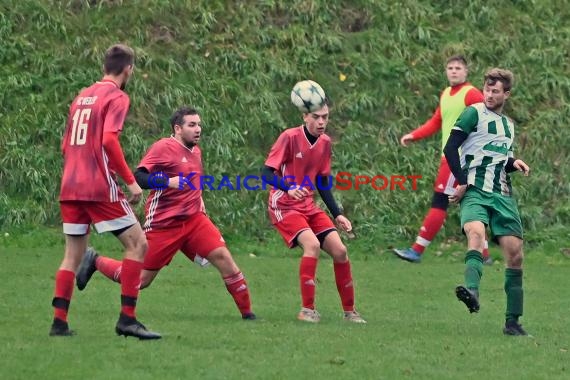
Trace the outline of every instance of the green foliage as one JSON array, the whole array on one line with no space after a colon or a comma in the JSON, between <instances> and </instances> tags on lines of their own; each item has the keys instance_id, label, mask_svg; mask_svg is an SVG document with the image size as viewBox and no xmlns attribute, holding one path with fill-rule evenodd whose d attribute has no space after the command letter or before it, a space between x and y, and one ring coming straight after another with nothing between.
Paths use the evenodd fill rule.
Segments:
<instances>
[{"instance_id":1,"label":"green foliage","mask_svg":"<svg viewBox=\"0 0 570 380\"><path fill-rule=\"evenodd\" d=\"M300 123L300 117L289 101L289 90L296 81L310 78L320 83L334 103L330 132L335 144L334 171L350 171L356 174L422 174L418 191L375 191L369 187L356 191L335 192L361 233L379 233L388 238L414 235L431 197L432 185L439 158L438 136L405 150L398 145L398 137L416 127L429 117L445 84L443 62L449 54L464 53L470 58L472 83L479 85L484 70L497 65L513 70L517 81L507 112L518 124L516 153L532 166L531 178L513 177L525 226L538 237L551 226L569 224L570 166L566 158L570 137L565 121L569 119L570 74L567 45L570 35L568 7L556 0L534 1L463 2L302 0L284 1L268 0L233 2L214 0L178 1L151 0L129 1L106 0L28 1L5 0L0 6L0 118L0 224L44 223L55 224L59 221L57 198L61 163L59 146L69 102L81 88L100 78L102 52L113 43L124 42L134 47L137 54L136 76L128 89L133 103L122 139L128 162L133 168L152 141L169 134L168 115L181 104L198 106L205 124L202 144L207 174L257 174L273 141L283 129ZM239 232L262 239L268 231L264 192L205 192L206 207L226 231ZM455 223L443 235L460 235Z\"/></svg>"}]
</instances>

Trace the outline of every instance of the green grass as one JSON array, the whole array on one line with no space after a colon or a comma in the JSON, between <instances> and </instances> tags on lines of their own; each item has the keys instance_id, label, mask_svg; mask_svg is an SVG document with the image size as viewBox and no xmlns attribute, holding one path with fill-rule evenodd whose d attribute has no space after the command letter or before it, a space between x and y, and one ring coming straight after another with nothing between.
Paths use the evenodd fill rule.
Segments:
<instances>
[{"instance_id":1,"label":"green grass","mask_svg":"<svg viewBox=\"0 0 570 380\"><path fill-rule=\"evenodd\" d=\"M217 379L251 378L256 379L336 378L359 379L476 379L485 378L568 379L570 290L566 285L570 260L544 245L528 251L525 273L525 316L522 322L535 339L504 337L501 333L504 309L503 274L501 263L485 269L482 285L482 310L473 316L454 298L453 287L462 281L462 242L440 242L431 249L421 265L413 265L399 261L384 248L372 250L359 239L347 242L352 259L358 308L368 321L367 325L351 325L343 322L330 259L322 258L318 268L317 306L323 317L319 325L304 324L295 320L300 301L297 279L299 250L287 251L275 234L262 245L227 236L228 243L249 282L254 308L262 320L243 322L215 269L200 269L180 255L159 276L151 287L142 291L138 309L139 318L149 327L164 334L162 341L144 342L116 337L113 330L119 308L119 287L97 273L84 292L75 292L70 312L70 324L79 334L72 338L49 338L47 334L52 315L53 276L63 253L62 239L56 231L40 229L27 235L16 231L0 234L0 276L6 285L0 289L2 335L0 377L6 379L75 379L163 379L192 378ZM92 243L99 249L118 257L118 245L111 236L92 236ZM492 254L498 259L500 253L494 248Z\"/></svg>"}]
</instances>

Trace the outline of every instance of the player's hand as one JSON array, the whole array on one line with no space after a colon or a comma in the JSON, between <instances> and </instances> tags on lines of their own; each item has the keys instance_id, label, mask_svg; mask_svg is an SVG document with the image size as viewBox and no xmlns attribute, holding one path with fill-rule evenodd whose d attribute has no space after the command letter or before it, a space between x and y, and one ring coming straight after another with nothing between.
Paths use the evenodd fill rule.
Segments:
<instances>
[{"instance_id":1,"label":"player's hand","mask_svg":"<svg viewBox=\"0 0 570 380\"><path fill-rule=\"evenodd\" d=\"M467 185L460 185L456 187L455 192L454 194L449 196L449 201L452 203L457 204L463 197L466 191L467 187Z\"/></svg>"},{"instance_id":2,"label":"player's hand","mask_svg":"<svg viewBox=\"0 0 570 380\"><path fill-rule=\"evenodd\" d=\"M352 230L352 225L348 218L342 215L338 215L335 219L341 229L348 233L350 233Z\"/></svg>"},{"instance_id":3,"label":"player's hand","mask_svg":"<svg viewBox=\"0 0 570 380\"><path fill-rule=\"evenodd\" d=\"M128 198L128 202L133 205L137 204L142 198L142 194L143 192L141 188L136 181L131 184L127 186L128 190L130 194Z\"/></svg>"},{"instance_id":4,"label":"player's hand","mask_svg":"<svg viewBox=\"0 0 570 380\"><path fill-rule=\"evenodd\" d=\"M411 142L414 140L413 136L410 132L410 134L407 134L402 137L401 137L400 141L401 145L406 147Z\"/></svg>"},{"instance_id":5,"label":"player's hand","mask_svg":"<svg viewBox=\"0 0 570 380\"><path fill-rule=\"evenodd\" d=\"M309 195L309 191L307 189L297 186L288 190L288 195L293 198L297 200L302 200L305 196Z\"/></svg>"},{"instance_id":6,"label":"player's hand","mask_svg":"<svg viewBox=\"0 0 570 380\"><path fill-rule=\"evenodd\" d=\"M178 176L174 176L176 177L169 177L168 188L177 189L179 189L180 183L180 177Z\"/></svg>"},{"instance_id":7,"label":"player's hand","mask_svg":"<svg viewBox=\"0 0 570 380\"><path fill-rule=\"evenodd\" d=\"M525 162L520 159L516 159L513 164L513 167L519 171L523 173L524 176L528 176L530 171L530 168Z\"/></svg>"}]
</instances>

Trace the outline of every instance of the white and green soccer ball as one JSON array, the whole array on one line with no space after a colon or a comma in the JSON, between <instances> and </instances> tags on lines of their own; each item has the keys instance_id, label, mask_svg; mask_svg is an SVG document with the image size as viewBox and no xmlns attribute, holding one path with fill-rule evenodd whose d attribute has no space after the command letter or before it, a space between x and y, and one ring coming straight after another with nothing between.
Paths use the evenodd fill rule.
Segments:
<instances>
[{"instance_id":1,"label":"white and green soccer ball","mask_svg":"<svg viewBox=\"0 0 570 380\"><path fill-rule=\"evenodd\" d=\"M311 80L304 80L295 84L291 93L291 101L301 112L306 113L314 112L322 108L325 103L325 93L322 87L317 83Z\"/></svg>"}]
</instances>

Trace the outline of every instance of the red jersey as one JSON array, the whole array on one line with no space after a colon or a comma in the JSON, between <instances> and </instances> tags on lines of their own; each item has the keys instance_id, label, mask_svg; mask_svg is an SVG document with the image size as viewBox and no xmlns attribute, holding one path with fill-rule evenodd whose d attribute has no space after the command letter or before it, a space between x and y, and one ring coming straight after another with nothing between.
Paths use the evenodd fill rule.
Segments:
<instances>
[{"instance_id":1,"label":"red jersey","mask_svg":"<svg viewBox=\"0 0 570 380\"><path fill-rule=\"evenodd\" d=\"M305 134L303 126L287 129L282 133L272 147L265 165L276 169L276 174L284 179L287 183L296 185L311 184L313 188L305 187L309 191L309 195L300 200L296 200L283 191L270 184L269 203L269 213L273 223L280 222L288 211L296 211L306 215L321 211L316 205L313 197L318 185L316 181L316 176L329 176L331 172L331 162L332 152L330 136L322 134L312 146Z\"/></svg>"},{"instance_id":2,"label":"red jersey","mask_svg":"<svg viewBox=\"0 0 570 380\"><path fill-rule=\"evenodd\" d=\"M199 147L195 145L191 150L173 137L161 139L152 145L137 167L147 169L152 176L159 172L170 178L182 175L186 179L179 182L183 185L183 189L175 189L171 188L152 190L147 200L145 208L146 218L144 226L145 232L153 229L162 228L181 223L196 213L205 212L201 189L200 178L203 174L201 151Z\"/></svg>"},{"instance_id":3,"label":"red jersey","mask_svg":"<svg viewBox=\"0 0 570 380\"><path fill-rule=\"evenodd\" d=\"M120 132L128 112L130 103L128 95L119 88L114 82L105 80L96 83L81 91L71 104L65 132L62 143L62 150L64 157L63 173L61 182L60 201L76 200L85 201L98 201L115 202L124 197L115 179L114 170L110 167L108 158L102 143L104 132Z\"/></svg>"}]
</instances>

